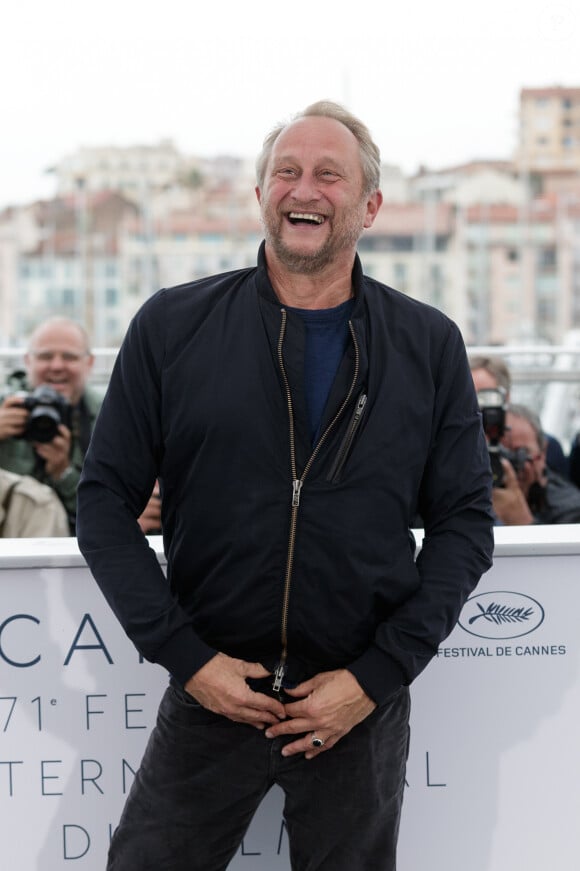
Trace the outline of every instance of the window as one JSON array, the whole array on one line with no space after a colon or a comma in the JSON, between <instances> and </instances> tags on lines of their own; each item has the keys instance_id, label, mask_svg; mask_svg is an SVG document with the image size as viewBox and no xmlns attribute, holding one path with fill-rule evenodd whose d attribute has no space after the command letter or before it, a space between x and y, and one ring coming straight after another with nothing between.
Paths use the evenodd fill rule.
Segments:
<instances>
[{"instance_id":1,"label":"window","mask_svg":"<svg viewBox=\"0 0 580 871\"><path fill-rule=\"evenodd\" d=\"M548 321L552 322L555 321L556 315L556 308L554 300L539 300L537 306L537 316L540 321Z\"/></svg>"},{"instance_id":2,"label":"window","mask_svg":"<svg viewBox=\"0 0 580 871\"><path fill-rule=\"evenodd\" d=\"M557 257L556 247L546 247L540 249L537 254L537 264L540 269L553 269L556 267Z\"/></svg>"}]
</instances>

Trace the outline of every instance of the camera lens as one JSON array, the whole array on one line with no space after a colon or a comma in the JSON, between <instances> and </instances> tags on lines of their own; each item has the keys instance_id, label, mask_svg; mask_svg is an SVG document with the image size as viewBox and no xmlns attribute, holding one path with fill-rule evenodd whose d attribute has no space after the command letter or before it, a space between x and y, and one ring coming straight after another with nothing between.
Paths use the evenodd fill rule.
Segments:
<instances>
[{"instance_id":1,"label":"camera lens","mask_svg":"<svg viewBox=\"0 0 580 871\"><path fill-rule=\"evenodd\" d=\"M70 428L70 405L65 398L49 385L44 384L38 386L32 393L24 397L23 404L29 411L27 425L22 437L30 441L44 443L52 441L57 434L61 423Z\"/></svg>"},{"instance_id":2,"label":"camera lens","mask_svg":"<svg viewBox=\"0 0 580 871\"><path fill-rule=\"evenodd\" d=\"M50 442L58 433L58 429L61 419L59 411L49 406L37 405L30 413L27 428L27 438L31 441L42 443Z\"/></svg>"}]
</instances>

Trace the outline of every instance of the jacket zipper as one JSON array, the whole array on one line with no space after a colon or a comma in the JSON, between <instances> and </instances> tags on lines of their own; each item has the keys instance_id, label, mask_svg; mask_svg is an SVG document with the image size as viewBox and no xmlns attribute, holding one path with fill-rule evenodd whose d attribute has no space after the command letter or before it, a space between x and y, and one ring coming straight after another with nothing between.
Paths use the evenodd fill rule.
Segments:
<instances>
[{"instance_id":1,"label":"jacket zipper","mask_svg":"<svg viewBox=\"0 0 580 871\"><path fill-rule=\"evenodd\" d=\"M352 445L354 439L362 419L367 400L367 393L361 393L359 397L351 420L327 478L331 483L337 483L339 479Z\"/></svg>"},{"instance_id":2,"label":"jacket zipper","mask_svg":"<svg viewBox=\"0 0 580 871\"><path fill-rule=\"evenodd\" d=\"M282 318L277 349L278 361L283 381L286 396L289 426L290 457L292 481L291 510L286 567L284 579L281 625L281 654L279 663L275 671L272 687L275 692L280 692L286 668L288 652L287 624L298 514L302 489L305 480L322 446L344 411L352 395L358 376L360 361L359 348L351 321L349 319L349 327L355 351L355 359L353 379L346 396L337 412L318 441L301 475L297 474L294 423L294 415L290 387L283 360L282 352L287 320L287 311L282 307L281 312Z\"/></svg>"}]
</instances>

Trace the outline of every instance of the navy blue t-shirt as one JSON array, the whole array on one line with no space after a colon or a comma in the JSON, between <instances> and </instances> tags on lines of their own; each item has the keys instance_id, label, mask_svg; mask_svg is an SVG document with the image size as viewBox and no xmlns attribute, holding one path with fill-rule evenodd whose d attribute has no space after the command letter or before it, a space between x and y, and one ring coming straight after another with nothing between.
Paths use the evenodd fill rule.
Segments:
<instances>
[{"instance_id":1,"label":"navy blue t-shirt","mask_svg":"<svg viewBox=\"0 0 580 871\"><path fill-rule=\"evenodd\" d=\"M354 303L354 299L350 299L337 306L329 309L308 309L290 308L301 317L305 328L304 389L312 446L318 438L322 416L332 384L348 342L349 332L348 323Z\"/></svg>"}]
</instances>

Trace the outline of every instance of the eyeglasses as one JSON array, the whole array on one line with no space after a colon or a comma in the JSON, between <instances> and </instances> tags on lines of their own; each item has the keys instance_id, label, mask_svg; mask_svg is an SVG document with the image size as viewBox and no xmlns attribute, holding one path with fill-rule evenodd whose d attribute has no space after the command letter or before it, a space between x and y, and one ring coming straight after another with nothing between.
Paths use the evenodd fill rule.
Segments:
<instances>
[{"instance_id":1,"label":"eyeglasses","mask_svg":"<svg viewBox=\"0 0 580 871\"><path fill-rule=\"evenodd\" d=\"M81 353L65 352L43 351L31 351L30 354L36 361L43 363L52 363L58 356L64 363L71 364L77 364L84 358L88 356L88 352Z\"/></svg>"}]
</instances>

